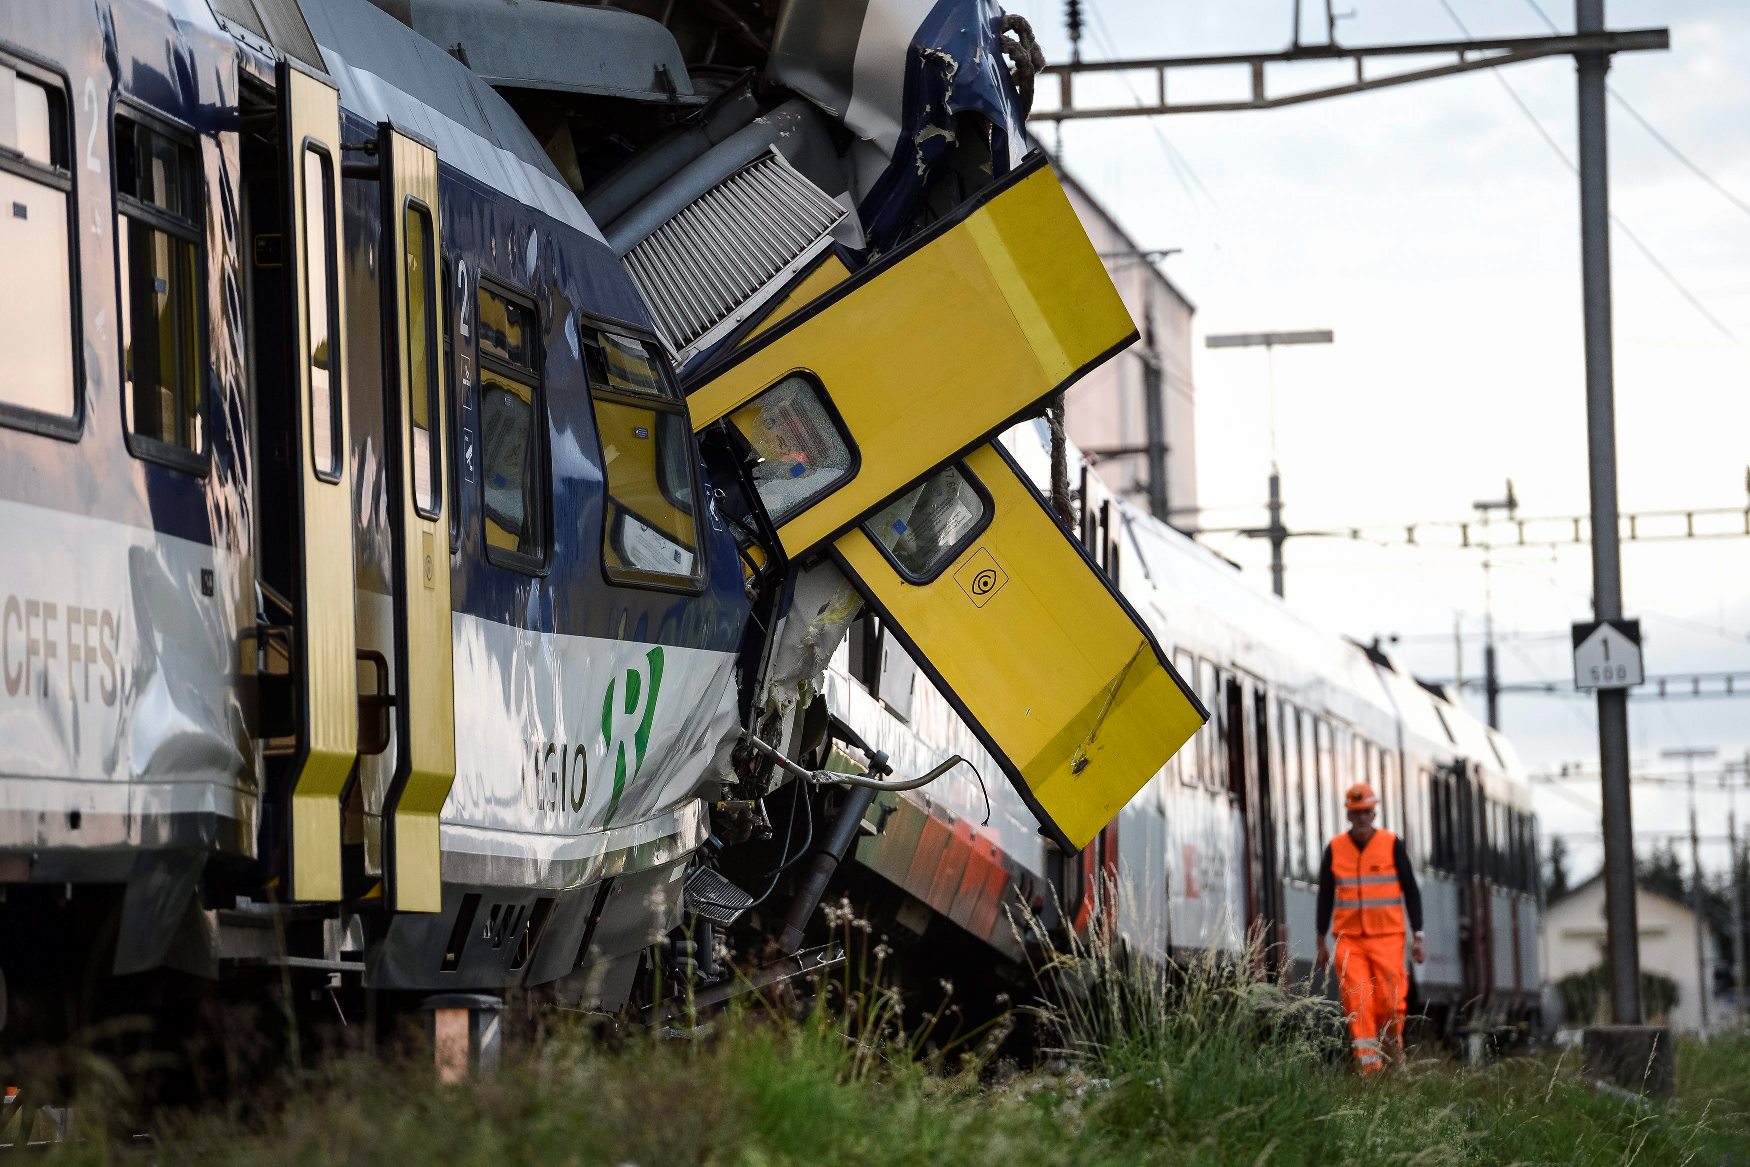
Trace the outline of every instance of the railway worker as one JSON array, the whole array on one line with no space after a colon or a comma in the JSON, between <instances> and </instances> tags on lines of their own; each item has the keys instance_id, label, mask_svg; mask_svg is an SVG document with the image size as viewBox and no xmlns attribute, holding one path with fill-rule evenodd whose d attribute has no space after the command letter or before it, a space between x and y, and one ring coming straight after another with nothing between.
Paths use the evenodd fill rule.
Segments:
<instances>
[{"instance_id":1,"label":"railway worker","mask_svg":"<svg viewBox=\"0 0 1750 1167\"><path fill-rule=\"evenodd\" d=\"M1374 828L1378 799L1370 785L1359 782L1348 789L1344 802L1351 829L1330 839L1321 860L1317 906L1317 958L1319 968L1332 963L1326 933L1335 933L1335 964L1342 1004L1350 1027L1353 1051L1361 1071L1365 1074L1381 1071L1389 1054L1400 1052L1407 1002L1408 980L1404 955L1406 920L1413 934L1411 954L1418 965L1425 959L1421 896L1403 841L1392 833Z\"/></svg>"}]
</instances>

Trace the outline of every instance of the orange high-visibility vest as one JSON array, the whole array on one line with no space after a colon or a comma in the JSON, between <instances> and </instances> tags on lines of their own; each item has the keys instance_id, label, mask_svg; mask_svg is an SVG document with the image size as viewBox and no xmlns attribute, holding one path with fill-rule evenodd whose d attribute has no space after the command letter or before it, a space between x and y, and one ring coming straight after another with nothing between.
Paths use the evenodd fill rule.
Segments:
<instances>
[{"instance_id":1,"label":"orange high-visibility vest","mask_svg":"<svg viewBox=\"0 0 1750 1167\"><path fill-rule=\"evenodd\" d=\"M1365 848L1358 848L1347 831L1338 835L1330 841L1332 875L1335 885L1332 932L1337 935L1356 935L1403 934L1405 929L1403 898L1394 859L1396 835L1384 830L1376 830Z\"/></svg>"}]
</instances>

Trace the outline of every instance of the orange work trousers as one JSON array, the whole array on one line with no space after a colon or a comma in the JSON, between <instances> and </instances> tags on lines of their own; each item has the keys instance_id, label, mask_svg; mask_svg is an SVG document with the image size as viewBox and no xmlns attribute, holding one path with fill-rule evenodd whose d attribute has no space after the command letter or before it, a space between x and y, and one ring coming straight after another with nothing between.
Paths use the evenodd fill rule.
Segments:
<instances>
[{"instance_id":1,"label":"orange work trousers","mask_svg":"<svg viewBox=\"0 0 1750 1167\"><path fill-rule=\"evenodd\" d=\"M1394 934L1337 936L1333 961L1336 970L1342 1003L1351 1032L1353 1053L1363 1074L1383 1070L1385 1062L1381 1039L1388 1039L1400 1047L1407 1004L1407 978L1405 972L1405 938L1401 932Z\"/></svg>"}]
</instances>

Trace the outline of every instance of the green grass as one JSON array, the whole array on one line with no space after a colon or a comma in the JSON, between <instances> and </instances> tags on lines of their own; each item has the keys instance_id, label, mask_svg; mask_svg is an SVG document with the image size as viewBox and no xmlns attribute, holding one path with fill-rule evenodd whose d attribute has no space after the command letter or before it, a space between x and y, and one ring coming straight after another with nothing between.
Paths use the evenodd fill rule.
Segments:
<instances>
[{"instance_id":1,"label":"green grass","mask_svg":"<svg viewBox=\"0 0 1750 1167\"><path fill-rule=\"evenodd\" d=\"M1241 1045L1220 1037L1221 1022L1100 1061L1073 1060L1026 1075L940 1074L905 1056L861 1058L827 1023L778 1024L746 1017L701 1042L634 1041L614 1052L558 1034L538 1049L517 1050L501 1073L463 1086L440 1086L422 1066L351 1060L331 1067L272 1112L166 1120L149 1157L154 1163L269 1166L318 1163L487 1165L624 1164L1027 1164L1245 1164L1750 1163L1750 1128L1742 1100L1750 1079L1750 1038L1681 1050L1682 1086L1674 1103L1633 1105L1594 1092L1556 1055L1511 1060L1473 1071L1430 1060L1370 1082L1281 1044ZM135 1156L96 1139L57 1148L51 1159L71 1163L115 1162Z\"/></svg>"},{"instance_id":2,"label":"green grass","mask_svg":"<svg viewBox=\"0 0 1750 1167\"><path fill-rule=\"evenodd\" d=\"M1370 1164L1750 1164L1750 1033L1680 1046L1677 1096L1670 1101L1622 1100L1594 1089L1579 1073L1577 1051L1513 1058L1471 1070L1429 1053L1374 1079L1361 1080L1347 1067L1340 1021L1330 1003L1208 961L1165 970L1132 968L1106 951L1048 952L1038 974L1043 998L1030 1017L1052 1052L1031 1072L993 1061L998 1029L961 1036L940 1008L908 1025L896 993L837 983L825 998L850 1004L804 1017L773 1005L716 1019L704 1037L666 1041L639 1029L607 1046L560 1022L543 1042L510 1048L504 1070L459 1086L442 1086L422 1062L352 1058L330 1064L292 1089L266 1086L230 1112L159 1116L152 1144L120 1147L97 1130L101 1106L85 1106L84 1140L52 1149L53 1162L273 1167L333 1163L502 1167L825 1164L1051 1167L1058 1164L1258 1164L1330 1167ZM882 949L851 978L879 985Z\"/></svg>"}]
</instances>

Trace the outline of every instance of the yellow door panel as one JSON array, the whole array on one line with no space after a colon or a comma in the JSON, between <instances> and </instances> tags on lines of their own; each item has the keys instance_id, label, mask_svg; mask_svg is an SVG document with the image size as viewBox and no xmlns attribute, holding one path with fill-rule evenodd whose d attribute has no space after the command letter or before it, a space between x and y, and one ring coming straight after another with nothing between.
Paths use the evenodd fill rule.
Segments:
<instances>
[{"instance_id":1,"label":"yellow door panel","mask_svg":"<svg viewBox=\"0 0 1750 1167\"><path fill-rule=\"evenodd\" d=\"M357 754L358 715L352 511L347 437L348 389L344 379L344 283L339 277L341 234L338 192L341 143L338 94L328 83L282 63L278 77L284 139L293 263L293 324L298 367L297 484L302 540L298 605L302 761L292 785L287 896L297 900L338 900L341 896L341 797Z\"/></svg>"},{"instance_id":2,"label":"yellow door panel","mask_svg":"<svg viewBox=\"0 0 1750 1167\"><path fill-rule=\"evenodd\" d=\"M990 442L929 478L833 542L833 554L858 589L892 627L983 741L1055 841L1076 851L1085 846L1207 721L1207 712L1136 616L1048 510L1047 505L1000 446Z\"/></svg>"},{"instance_id":3,"label":"yellow door panel","mask_svg":"<svg viewBox=\"0 0 1750 1167\"><path fill-rule=\"evenodd\" d=\"M761 457L752 475L787 553L793 557L823 544L927 474L982 442L1136 338L1136 330L1051 169L1037 155L909 248L869 267L733 353L689 393L689 405L695 430L722 420Z\"/></svg>"},{"instance_id":4,"label":"yellow door panel","mask_svg":"<svg viewBox=\"0 0 1750 1167\"><path fill-rule=\"evenodd\" d=\"M396 617L397 689L397 762L385 809L386 874L389 904L395 911L440 911L439 816L455 776L451 587L445 471L446 417L439 327L441 298L437 154L433 150L385 124L379 127L379 149L386 151L381 270L395 328L394 376L385 380L393 399L386 410L394 456L395 576L392 582Z\"/></svg>"}]
</instances>

